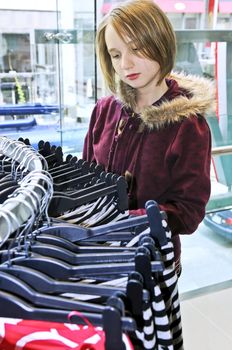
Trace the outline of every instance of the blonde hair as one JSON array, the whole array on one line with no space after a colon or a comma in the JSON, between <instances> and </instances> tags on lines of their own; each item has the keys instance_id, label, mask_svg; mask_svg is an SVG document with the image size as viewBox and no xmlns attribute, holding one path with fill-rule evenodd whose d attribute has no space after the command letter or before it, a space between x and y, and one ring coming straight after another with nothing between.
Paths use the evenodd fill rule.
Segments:
<instances>
[{"instance_id":1,"label":"blonde hair","mask_svg":"<svg viewBox=\"0 0 232 350\"><path fill-rule=\"evenodd\" d=\"M106 84L113 93L116 93L117 89L116 75L107 48L105 40L105 30L107 25L111 24L116 31L122 38L126 36L136 43L136 45L143 56L158 62L161 70L158 84L160 84L165 77L172 71L175 62L176 48L176 40L173 28L166 14L151 0L131 0L120 4L113 8L103 19L98 27L96 41L97 53L102 72L104 76Z\"/></svg>"}]
</instances>

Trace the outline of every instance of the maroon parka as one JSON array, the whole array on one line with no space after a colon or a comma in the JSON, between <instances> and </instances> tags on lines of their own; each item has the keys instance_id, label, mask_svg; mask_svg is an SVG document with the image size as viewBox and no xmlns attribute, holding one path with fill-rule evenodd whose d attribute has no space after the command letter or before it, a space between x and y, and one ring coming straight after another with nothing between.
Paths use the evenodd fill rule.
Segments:
<instances>
[{"instance_id":1,"label":"maroon parka","mask_svg":"<svg viewBox=\"0 0 232 350\"><path fill-rule=\"evenodd\" d=\"M83 159L96 162L103 165L106 171L110 171L125 176L128 182L129 209L143 209L147 200L154 199L167 214L169 226L172 232L176 262L180 256L180 234L189 234L194 232L205 215L205 207L208 201L210 194L211 133L204 114L213 106L212 83L204 78L186 76L182 74L178 74L167 80L169 88L163 97L153 105L147 108L140 114L135 114L131 108L120 99L113 96L101 98L97 103L92 113L88 132L85 139L83 154Z\"/></svg>"}]
</instances>

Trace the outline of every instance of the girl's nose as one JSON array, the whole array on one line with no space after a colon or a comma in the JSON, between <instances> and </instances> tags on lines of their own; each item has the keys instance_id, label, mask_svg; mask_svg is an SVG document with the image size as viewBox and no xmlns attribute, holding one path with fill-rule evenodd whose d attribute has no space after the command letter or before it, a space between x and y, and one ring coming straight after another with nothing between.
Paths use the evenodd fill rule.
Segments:
<instances>
[{"instance_id":1,"label":"girl's nose","mask_svg":"<svg viewBox=\"0 0 232 350\"><path fill-rule=\"evenodd\" d=\"M124 54L123 56L122 54L121 63L121 68L124 69L128 69L132 67L133 67L133 60L130 54Z\"/></svg>"}]
</instances>

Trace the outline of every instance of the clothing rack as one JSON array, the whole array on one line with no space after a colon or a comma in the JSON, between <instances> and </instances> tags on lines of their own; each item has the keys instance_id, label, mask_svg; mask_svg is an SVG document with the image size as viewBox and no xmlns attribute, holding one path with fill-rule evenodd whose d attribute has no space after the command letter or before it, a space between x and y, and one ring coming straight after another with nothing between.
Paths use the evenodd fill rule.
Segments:
<instances>
[{"instance_id":1,"label":"clothing rack","mask_svg":"<svg viewBox=\"0 0 232 350\"><path fill-rule=\"evenodd\" d=\"M146 215L114 221L94 227L84 227L66 222L58 218L53 218L48 222L43 218L27 231L8 239L12 232L17 231L27 220L38 221L30 208L37 204L37 210L48 209L53 193L49 186L53 187L52 177L49 172L52 168L47 167L46 159L30 148L17 141L0 138L0 152L3 158L3 164L9 159L16 163L12 172L19 168L23 175L19 189L0 206L0 248L0 278L1 282L0 299L0 317L24 318L24 320L55 321L65 324L69 321L78 325L85 323L85 319L104 329L106 337L103 350L128 350L122 337L128 335L137 349L152 349L183 350L177 282L175 271L173 246L171 240L171 233L165 220L165 213L159 211L158 205L153 201L146 202ZM105 174L101 179L97 170L96 184L103 185L101 194L116 194L116 200L123 203L117 193L118 182L124 180L113 174ZM82 188L67 188L67 199L65 192L56 194L65 202L81 194L84 204L86 195L91 202L95 197L91 192L91 182ZM57 166L56 175L62 173L70 159L63 162L59 154L55 155L49 147L47 158ZM123 237L120 247L111 245L111 237ZM77 159L73 159L70 171L78 171ZM110 284L123 279L122 286ZM78 299L80 295L88 297L86 302ZM123 183L122 198L124 199L126 190ZM93 172L94 165L83 165L91 168L89 173ZM66 295L73 292L74 297ZM51 195L45 198L48 191ZM87 282L90 278L94 283ZM131 245L125 244L129 240Z\"/></svg>"}]
</instances>

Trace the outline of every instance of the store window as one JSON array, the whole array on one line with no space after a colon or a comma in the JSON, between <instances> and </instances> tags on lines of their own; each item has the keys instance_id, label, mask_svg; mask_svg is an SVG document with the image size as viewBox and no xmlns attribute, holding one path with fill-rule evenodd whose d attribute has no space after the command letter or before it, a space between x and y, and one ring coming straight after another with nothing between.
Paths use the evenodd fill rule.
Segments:
<instances>
[{"instance_id":1,"label":"store window","mask_svg":"<svg viewBox=\"0 0 232 350\"><path fill-rule=\"evenodd\" d=\"M87 0L83 1L69 0L45 1L35 2L22 0L3 3L0 8L0 118L2 135L9 135L13 138L29 137L32 145L36 146L41 138L48 140L55 145L62 145L63 151L65 155L69 153L80 157L91 113L96 100L105 93L103 84L96 60L94 46L95 31L97 23L102 17L117 2L116 0L98 1ZM232 115L230 100L232 96L231 77L231 13L228 5L230 1L219 2L219 12L217 16L217 29L227 30L222 40L218 31L211 33L205 30L205 1L183 1L185 7L165 8L177 34L178 49L176 65L176 69L212 78L220 85L220 113L212 117L211 127L214 135L213 146L231 145L232 141L231 121ZM218 156L214 160L215 169L212 166L212 182L213 194L220 188L221 193L225 193L223 207L228 207L231 202L231 161L228 155L222 157ZM34 124L29 123L23 128L18 126L17 121L23 118L30 122L33 118ZM14 104L17 108L10 114L3 114L9 104ZM172 6L173 1L157 1L161 6ZM29 115L23 110L24 104L33 105ZM225 274L213 277L228 278L229 273L224 269ZM194 289L198 282L189 283L188 287ZM188 237L188 242L194 242L195 237L200 235ZM214 283L211 275L211 280L204 279L204 283ZM207 231L207 239L212 239L211 231ZM222 219L215 216L214 221ZM195 7L188 11L190 5ZM190 258L186 257L186 263ZM220 116L220 126L218 122Z\"/></svg>"}]
</instances>

